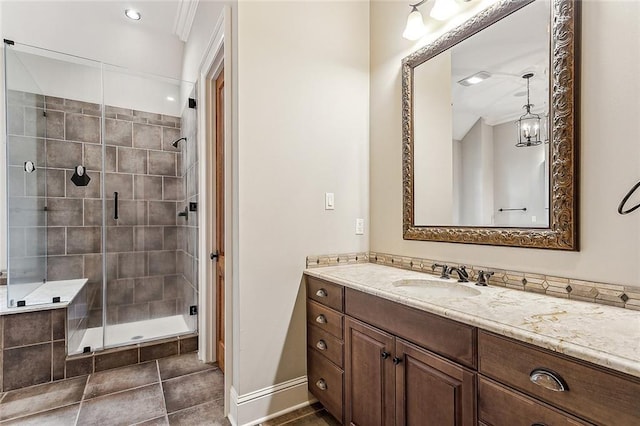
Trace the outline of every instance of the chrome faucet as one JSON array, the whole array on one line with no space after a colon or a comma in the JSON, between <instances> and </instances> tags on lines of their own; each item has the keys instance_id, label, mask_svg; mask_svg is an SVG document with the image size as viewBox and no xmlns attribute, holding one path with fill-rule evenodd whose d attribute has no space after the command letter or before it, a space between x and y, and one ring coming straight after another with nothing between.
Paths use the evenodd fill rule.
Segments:
<instances>
[{"instance_id":1,"label":"chrome faucet","mask_svg":"<svg viewBox=\"0 0 640 426\"><path fill-rule=\"evenodd\" d=\"M491 271L486 272L481 270L479 272L478 270L478 275L476 285L481 286L486 286L488 285L488 281L491 276L495 273Z\"/></svg>"},{"instance_id":2,"label":"chrome faucet","mask_svg":"<svg viewBox=\"0 0 640 426\"><path fill-rule=\"evenodd\" d=\"M444 264L437 264L437 263L432 265L432 271L435 271L438 267L442 268L442 272L440 278L446 279L450 279L450 275L449 274L451 270L450 269L448 265Z\"/></svg>"},{"instance_id":3,"label":"chrome faucet","mask_svg":"<svg viewBox=\"0 0 640 426\"><path fill-rule=\"evenodd\" d=\"M462 266L451 268L449 272L451 273L456 272L458 276L458 282L469 282L468 277L469 279L469 275L464 265L460 265Z\"/></svg>"}]
</instances>

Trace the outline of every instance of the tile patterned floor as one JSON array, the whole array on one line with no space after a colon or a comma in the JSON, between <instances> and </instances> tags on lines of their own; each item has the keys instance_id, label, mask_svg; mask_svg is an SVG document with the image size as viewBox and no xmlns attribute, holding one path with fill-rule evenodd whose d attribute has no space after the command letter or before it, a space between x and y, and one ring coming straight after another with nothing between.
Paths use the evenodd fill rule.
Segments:
<instances>
[{"instance_id":1,"label":"tile patterned floor","mask_svg":"<svg viewBox=\"0 0 640 426\"><path fill-rule=\"evenodd\" d=\"M223 413L223 375L216 366L199 362L194 353L101 372L86 376L11 391L0 395L0 425L74 426L79 425L230 425Z\"/></svg>"},{"instance_id":2,"label":"tile patterned floor","mask_svg":"<svg viewBox=\"0 0 640 426\"><path fill-rule=\"evenodd\" d=\"M329 414L325 411L320 403L316 403L306 407L302 408L286 414L277 418L262 423L261 426L339 426L339 423Z\"/></svg>"},{"instance_id":3,"label":"tile patterned floor","mask_svg":"<svg viewBox=\"0 0 640 426\"><path fill-rule=\"evenodd\" d=\"M176 425L198 426L202 425L221 426L231 425L224 416L223 395L224 382L222 373L216 366L199 362L194 353L144 363L100 372L90 375L16 390L0 394L0 425L69 426L98 425L102 426L133 425L145 426ZM336 426L340 425L317 403L263 423L262 426Z\"/></svg>"}]
</instances>

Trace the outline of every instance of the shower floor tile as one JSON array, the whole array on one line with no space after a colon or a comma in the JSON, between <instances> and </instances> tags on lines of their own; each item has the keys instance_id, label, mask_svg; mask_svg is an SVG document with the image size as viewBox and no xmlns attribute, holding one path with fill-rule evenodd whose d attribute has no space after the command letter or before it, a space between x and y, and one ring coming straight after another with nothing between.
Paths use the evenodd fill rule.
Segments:
<instances>
[{"instance_id":1,"label":"shower floor tile","mask_svg":"<svg viewBox=\"0 0 640 426\"><path fill-rule=\"evenodd\" d=\"M230 425L223 413L223 375L216 365L200 363L193 354L187 354L111 370L73 379L11 391L0 395L0 412L3 418L0 424L73 426L96 425L130 425L134 424L155 425ZM171 378L160 379L161 362Z\"/></svg>"}]
</instances>

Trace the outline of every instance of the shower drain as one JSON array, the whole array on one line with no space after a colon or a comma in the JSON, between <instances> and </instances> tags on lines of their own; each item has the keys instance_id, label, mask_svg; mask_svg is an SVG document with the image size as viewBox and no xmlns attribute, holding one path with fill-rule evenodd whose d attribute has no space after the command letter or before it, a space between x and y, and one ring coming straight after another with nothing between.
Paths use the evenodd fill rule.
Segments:
<instances>
[{"instance_id":1,"label":"shower drain","mask_svg":"<svg viewBox=\"0 0 640 426\"><path fill-rule=\"evenodd\" d=\"M136 340L141 339L144 337L141 335L137 335L135 336L134 336L130 339L132 340Z\"/></svg>"}]
</instances>

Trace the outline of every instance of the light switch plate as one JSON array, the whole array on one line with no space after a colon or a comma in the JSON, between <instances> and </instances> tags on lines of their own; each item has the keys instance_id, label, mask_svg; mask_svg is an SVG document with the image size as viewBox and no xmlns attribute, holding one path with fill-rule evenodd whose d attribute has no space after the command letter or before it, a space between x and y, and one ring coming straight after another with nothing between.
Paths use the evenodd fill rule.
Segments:
<instances>
[{"instance_id":1,"label":"light switch plate","mask_svg":"<svg viewBox=\"0 0 640 426\"><path fill-rule=\"evenodd\" d=\"M364 219L360 218L357 218L356 220L355 231L356 235L363 235L364 233Z\"/></svg>"},{"instance_id":2,"label":"light switch plate","mask_svg":"<svg viewBox=\"0 0 640 426\"><path fill-rule=\"evenodd\" d=\"M328 193L325 193L325 210L333 210L335 209L334 200L334 193Z\"/></svg>"}]
</instances>

